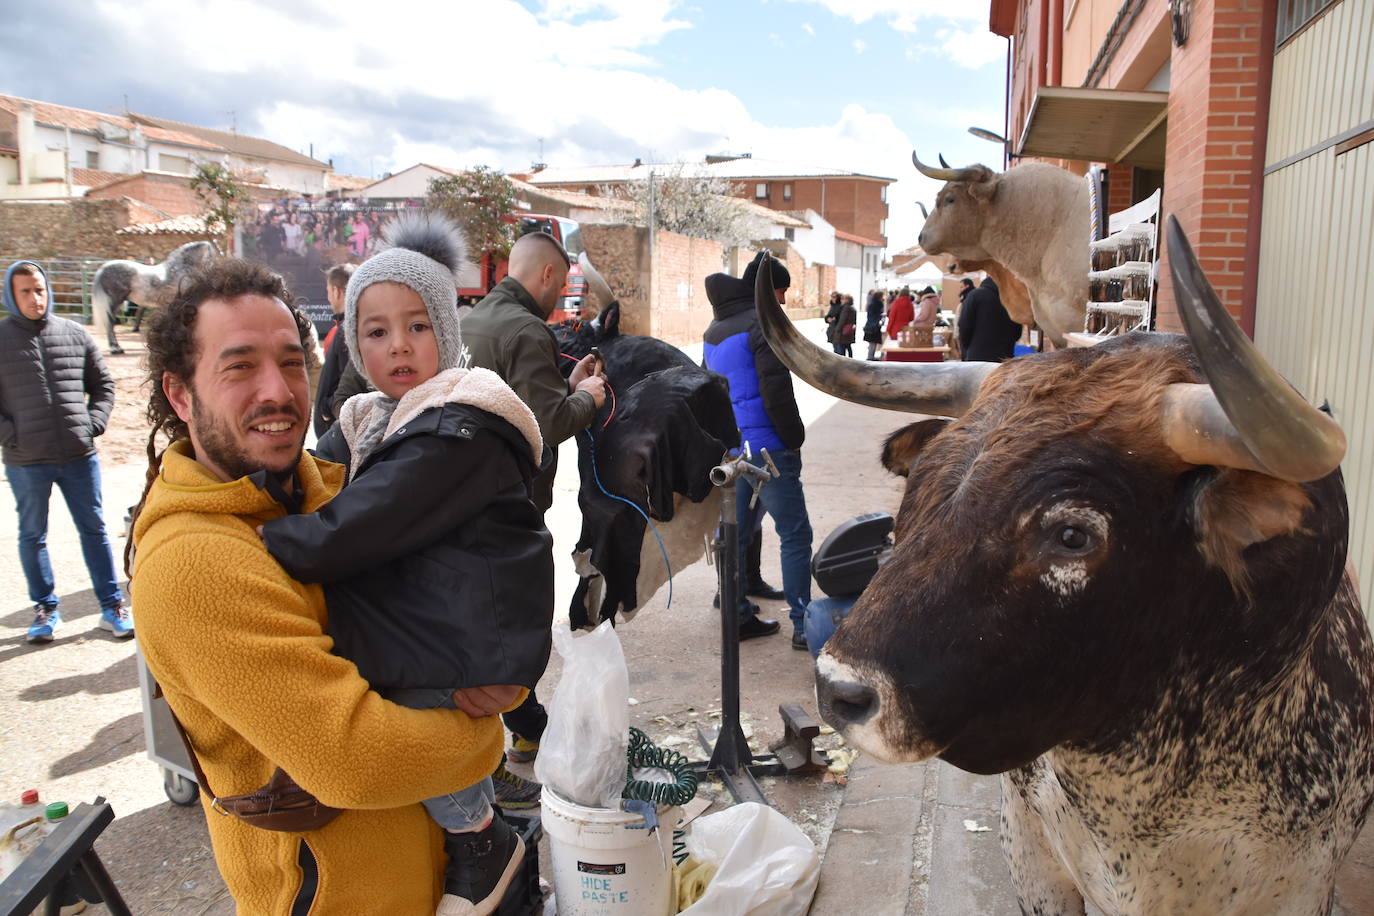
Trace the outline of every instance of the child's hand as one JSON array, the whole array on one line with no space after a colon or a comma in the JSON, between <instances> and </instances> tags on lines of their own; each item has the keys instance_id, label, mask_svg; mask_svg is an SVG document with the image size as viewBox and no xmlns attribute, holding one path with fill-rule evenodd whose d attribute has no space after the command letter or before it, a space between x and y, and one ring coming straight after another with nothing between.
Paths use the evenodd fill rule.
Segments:
<instances>
[{"instance_id":1,"label":"child's hand","mask_svg":"<svg viewBox=\"0 0 1374 916\"><path fill-rule=\"evenodd\" d=\"M523 688L518 685L498 685L456 689L453 696L456 707L474 719L495 714L509 707L517 698Z\"/></svg>"}]
</instances>

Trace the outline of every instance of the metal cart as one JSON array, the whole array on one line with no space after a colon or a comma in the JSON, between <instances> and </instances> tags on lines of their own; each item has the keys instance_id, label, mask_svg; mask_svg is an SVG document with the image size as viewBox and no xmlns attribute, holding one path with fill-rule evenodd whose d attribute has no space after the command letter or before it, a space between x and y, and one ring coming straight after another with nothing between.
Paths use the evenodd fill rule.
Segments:
<instances>
[{"instance_id":1,"label":"metal cart","mask_svg":"<svg viewBox=\"0 0 1374 916\"><path fill-rule=\"evenodd\" d=\"M178 805L189 806L196 803L199 790L187 751L164 698L155 695L156 682L139 651L136 656L142 705L143 724L148 757L162 769L164 790L169 800Z\"/></svg>"}]
</instances>

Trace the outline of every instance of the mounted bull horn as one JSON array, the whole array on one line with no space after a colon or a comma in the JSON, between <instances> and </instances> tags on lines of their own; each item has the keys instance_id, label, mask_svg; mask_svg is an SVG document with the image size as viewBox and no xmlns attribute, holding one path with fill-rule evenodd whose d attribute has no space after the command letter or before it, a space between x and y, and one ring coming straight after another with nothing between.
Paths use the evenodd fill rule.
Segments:
<instances>
[{"instance_id":1,"label":"mounted bull horn","mask_svg":"<svg viewBox=\"0 0 1374 916\"><path fill-rule=\"evenodd\" d=\"M947 169L952 168L942 155L942 153L938 153L937 156L939 162L942 167Z\"/></svg>"},{"instance_id":2,"label":"mounted bull horn","mask_svg":"<svg viewBox=\"0 0 1374 916\"><path fill-rule=\"evenodd\" d=\"M933 168L922 163L913 150L912 160L915 167L920 173L930 178L945 181L965 181L980 175L982 171L977 167L973 167L961 169L955 169L947 166L943 168Z\"/></svg>"},{"instance_id":3,"label":"mounted bull horn","mask_svg":"<svg viewBox=\"0 0 1374 916\"><path fill-rule=\"evenodd\" d=\"M591 263L585 252L578 254L578 263L591 291L595 294L598 300L598 310L606 310L616 299L607 282Z\"/></svg>"},{"instance_id":4,"label":"mounted bull horn","mask_svg":"<svg viewBox=\"0 0 1374 916\"><path fill-rule=\"evenodd\" d=\"M924 218L929 219L929 213L927 208L925 204L920 201L915 202L921 211Z\"/></svg>"},{"instance_id":5,"label":"mounted bull horn","mask_svg":"<svg viewBox=\"0 0 1374 916\"><path fill-rule=\"evenodd\" d=\"M1295 483L1322 479L1338 467L1346 450L1346 436L1331 417L1310 405L1265 360L1223 306L1201 268L1180 225L1171 214L1168 224L1169 261L1181 318L1209 385L1171 384L1165 399L1165 440L1175 452L1189 462L1249 469Z\"/></svg>"},{"instance_id":6,"label":"mounted bull horn","mask_svg":"<svg viewBox=\"0 0 1374 916\"><path fill-rule=\"evenodd\" d=\"M851 359L826 351L804 338L786 317L776 299L772 283L772 257L766 257L759 268L755 289L757 310L763 335L779 359L807 383L820 390L846 400L878 408L949 417L960 417L972 403L983 381L998 364L978 362L916 363L891 364Z\"/></svg>"}]
</instances>

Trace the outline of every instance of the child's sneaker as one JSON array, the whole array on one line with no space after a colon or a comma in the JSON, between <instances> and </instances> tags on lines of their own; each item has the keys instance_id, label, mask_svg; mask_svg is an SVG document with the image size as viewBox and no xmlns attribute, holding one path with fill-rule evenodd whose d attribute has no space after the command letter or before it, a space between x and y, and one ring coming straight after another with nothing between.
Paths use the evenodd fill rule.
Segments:
<instances>
[{"instance_id":1,"label":"child's sneaker","mask_svg":"<svg viewBox=\"0 0 1374 916\"><path fill-rule=\"evenodd\" d=\"M125 603L121 602L110 608L102 609L99 624L100 628L109 631L119 640L134 636L134 625L128 609Z\"/></svg>"},{"instance_id":2,"label":"child's sneaker","mask_svg":"<svg viewBox=\"0 0 1374 916\"><path fill-rule=\"evenodd\" d=\"M492 776L497 805L513 810L531 809L540 806L542 784L532 780L528 780L508 771L503 760Z\"/></svg>"},{"instance_id":3,"label":"child's sneaker","mask_svg":"<svg viewBox=\"0 0 1374 916\"><path fill-rule=\"evenodd\" d=\"M539 741L525 738L518 734L512 733L512 746L505 751L507 760L513 763L529 763L534 761L537 757L539 749Z\"/></svg>"},{"instance_id":4,"label":"child's sneaker","mask_svg":"<svg viewBox=\"0 0 1374 916\"><path fill-rule=\"evenodd\" d=\"M26 640L31 643L47 643L52 641L55 628L61 623L61 615L56 605L37 604L34 608L35 615L32 623L27 632Z\"/></svg>"},{"instance_id":5,"label":"child's sneaker","mask_svg":"<svg viewBox=\"0 0 1374 916\"><path fill-rule=\"evenodd\" d=\"M523 841L515 830L497 814L493 814L492 823L478 833L445 833L445 846L449 859L445 872L444 894L436 911L436 916L486 916L495 912L521 865L525 851Z\"/></svg>"}]
</instances>

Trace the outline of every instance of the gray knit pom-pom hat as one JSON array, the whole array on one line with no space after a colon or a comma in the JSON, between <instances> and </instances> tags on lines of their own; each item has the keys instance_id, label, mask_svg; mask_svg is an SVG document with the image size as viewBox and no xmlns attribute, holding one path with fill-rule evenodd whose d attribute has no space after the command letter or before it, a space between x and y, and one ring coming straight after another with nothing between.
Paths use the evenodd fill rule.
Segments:
<instances>
[{"instance_id":1,"label":"gray knit pom-pom hat","mask_svg":"<svg viewBox=\"0 0 1374 916\"><path fill-rule=\"evenodd\" d=\"M454 224L442 215L426 212L415 212L401 215L384 226L382 237L387 246L356 269L346 287L343 331L350 358L360 373L367 377L358 344L358 300L366 288L377 282L396 282L415 291L425 304L437 344L440 372L459 366L462 348L456 293L458 271L468 260L465 238Z\"/></svg>"}]
</instances>

